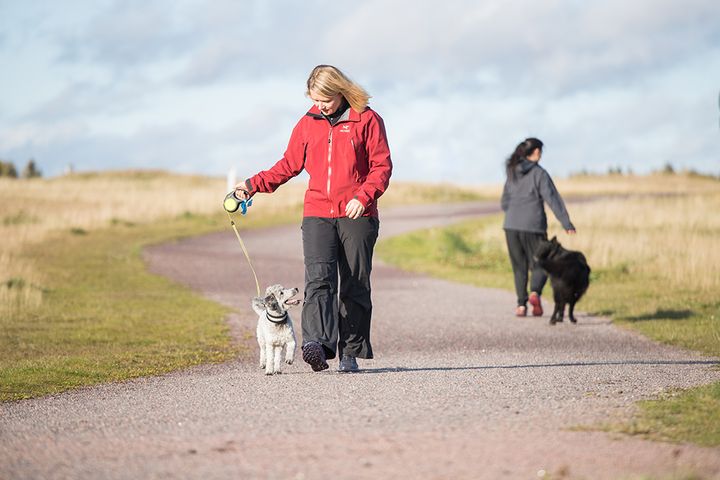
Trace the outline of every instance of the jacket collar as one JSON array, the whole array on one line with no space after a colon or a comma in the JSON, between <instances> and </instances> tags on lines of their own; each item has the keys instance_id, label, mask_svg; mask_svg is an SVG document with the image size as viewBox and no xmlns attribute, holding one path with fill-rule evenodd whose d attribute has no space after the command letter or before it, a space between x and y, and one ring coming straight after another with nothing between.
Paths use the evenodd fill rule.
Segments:
<instances>
[{"instance_id":1,"label":"jacket collar","mask_svg":"<svg viewBox=\"0 0 720 480\"><path fill-rule=\"evenodd\" d=\"M360 122L360 114L351 107L349 107L336 123L336 124L347 121L354 122ZM306 115L316 119L327 119L314 104L311 109L306 113Z\"/></svg>"}]
</instances>

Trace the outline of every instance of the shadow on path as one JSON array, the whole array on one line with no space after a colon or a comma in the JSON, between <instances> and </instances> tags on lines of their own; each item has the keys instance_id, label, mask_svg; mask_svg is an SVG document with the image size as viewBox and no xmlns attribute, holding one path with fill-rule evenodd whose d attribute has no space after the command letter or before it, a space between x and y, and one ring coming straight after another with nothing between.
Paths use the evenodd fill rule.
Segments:
<instances>
[{"instance_id":1,"label":"shadow on path","mask_svg":"<svg viewBox=\"0 0 720 480\"><path fill-rule=\"evenodd\" d=\"M389 373L402 372L427 371L461 371L505 369L551 368L564 367L586 367L599 366L622 365L711 365L720 366L720 361L712 360L689 360L685 361L681 360L676 361L656 360L625 360L621 361L575 362L569 362L538 364L502 365L471 366L463 367L386 367L374 369L362 369L355 374Z\"/></svg>"},{"instance_id":2,"label":"shadow on path","mask_svg":"<svg viewBox=\"0 0 720 480\"><path fill-rule=\"evenodd\" d=\"M683 320L691 317L695 314L693 311L688 309L678 310L671 310L660 309L655 312L656 313L625 317L627 321L633 322L637 322L651 320Z\"/></svg>"},{"instance_id":3,"label":"shadow on path","mask_svg":"<svg viewBox=\"0 0 720 480\"><path fill-rule=\"evenodd\" d=\"M470 366L456 367L397 367L363 368L355 372L340 372L331 368L319 374L327 374L337 373L343 375L347 374L351 375L414 372L433 372L472 371L511 369L559 368L568 367L620 366L645 365L649 366L672 365L707 365L720 367L720 361L716 360L621 360L617 361L575 362L542 363L536 364L501 365ZM292 375L318 375L318 372L302 372L283 372L283 376Z\"/></svg>"}]
</instances>

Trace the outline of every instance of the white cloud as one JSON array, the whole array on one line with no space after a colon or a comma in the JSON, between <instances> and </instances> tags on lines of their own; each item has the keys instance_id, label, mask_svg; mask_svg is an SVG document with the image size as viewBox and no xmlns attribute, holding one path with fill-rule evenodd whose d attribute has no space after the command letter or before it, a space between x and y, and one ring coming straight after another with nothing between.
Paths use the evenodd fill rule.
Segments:
<instances>
[{"instance_id":1,"label":"white cloud","mask_svg":"<svg viewBox=\"0 0 720 480\"><path fill-rule=\"evenodd\" d=\"M419 76L437 74L452 77L492 66L500 73L510 90L519 88L553 92L622 80L637 73L670 65L710 46L716 47L720 34L720 25L714 20L720 12L716 2L706 1L682 2L645 0L637 2L573 2L569 1L533 2L528 0L475 2L446 2L441 9L424 9L413 2L386 2L375 0L363 3L356 17L347 17L335 25L332 36L345 38L344 42L326 44L329 52L334 54L345 51L355 69L362 71L380 71L402 83ZM366 25L373 25L372 34L367 31Z\"/></svg>"},{"instance_id":2,"label":"white cloud","mask_svg":"<svg viewBox=\"0 0 720 480\"><path fill-rule=\"evenodd\" d=\"M185 11L182 2L157 1L151 2L133 0L110 3L106 6L101 6L91 18L77 29L61 29L56 35L63 47L60 59L69 62L86 62L112 66L113 70L122 72L142 64L180 55L192 46L194 33L191 26L192 18L184 15Z\"/></svg>"}]
</instances>

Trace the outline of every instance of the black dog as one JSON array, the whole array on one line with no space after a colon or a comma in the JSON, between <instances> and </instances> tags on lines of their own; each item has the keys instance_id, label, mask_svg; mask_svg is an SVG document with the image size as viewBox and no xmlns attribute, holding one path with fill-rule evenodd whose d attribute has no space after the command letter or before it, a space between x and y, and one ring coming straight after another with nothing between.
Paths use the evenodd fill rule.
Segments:
<instances>
[{"instance_id":1,"label":"black dog","mask_svg":"<svg viewBox=\"0 0 720 480\"><path fill-rule=\"evenodd\" d=\"M538 247L535 253L535 260L541 268L547 272L550 278L554 294L555 307L550 320L551 325L563 321L565 305L569 304L569 317L572 323L577 323L573 313L575 304L585 292L589 285L589 277L591 270L587 263L585 256L580 252L567 250L560 245L555 236L549 241L544 241Z\"/></svg>"}]
</instances>

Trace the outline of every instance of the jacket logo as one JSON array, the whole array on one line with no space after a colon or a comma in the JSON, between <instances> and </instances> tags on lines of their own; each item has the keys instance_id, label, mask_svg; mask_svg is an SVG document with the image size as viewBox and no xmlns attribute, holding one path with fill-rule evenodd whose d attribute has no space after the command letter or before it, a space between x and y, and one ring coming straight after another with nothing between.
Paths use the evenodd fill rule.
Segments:
<instances>
[{"instance_id":1,"label":"jacket logo","mask_svg":"<svg viewBox=\"0 0 720 480\"><path fill-rule=\"evenodd\" d=\"M339 131L341 133L349 133L350 131L350 124L345 124L343 125L342 125Z\"/></svg>"}]
</instances>

